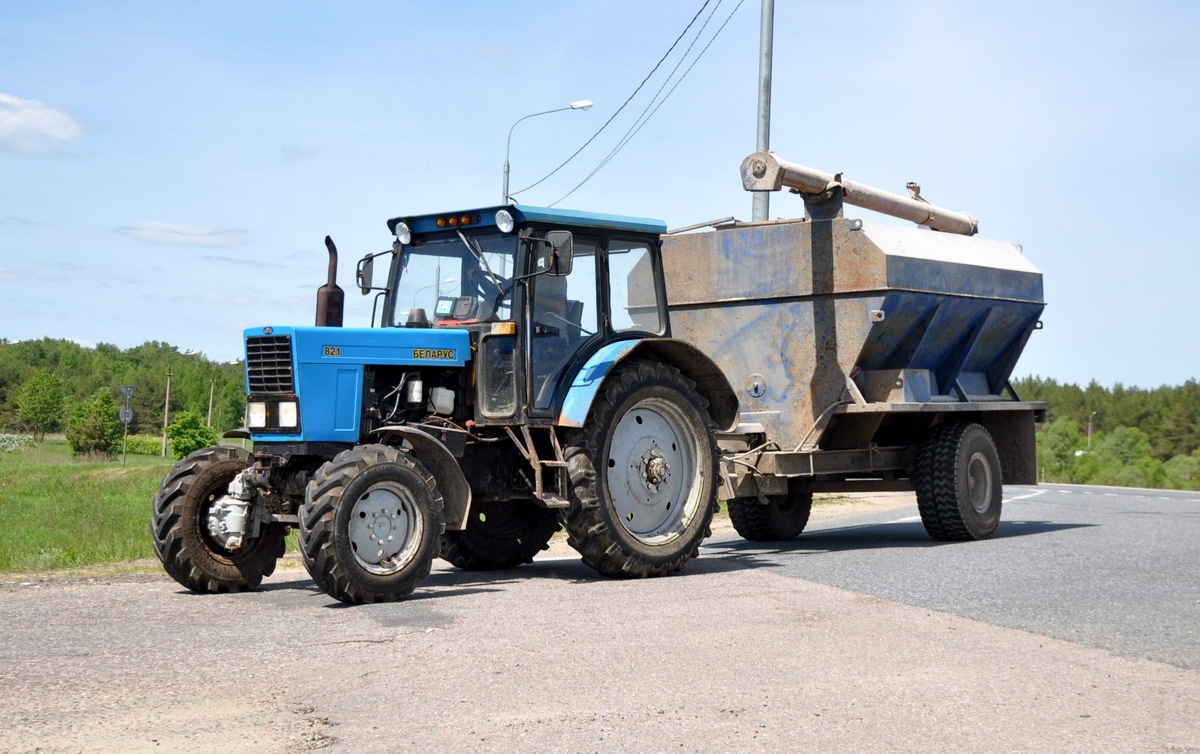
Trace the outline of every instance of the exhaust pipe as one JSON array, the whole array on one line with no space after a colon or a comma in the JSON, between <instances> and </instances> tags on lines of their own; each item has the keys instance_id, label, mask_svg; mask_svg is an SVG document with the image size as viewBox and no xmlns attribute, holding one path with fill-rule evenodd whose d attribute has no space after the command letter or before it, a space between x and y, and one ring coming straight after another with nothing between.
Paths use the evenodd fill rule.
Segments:
<instances>
[{"instance_id":1,"label":"exhaust pipe","mask_svg":"<svg viewBox=\"0 0 1200 754\"><path fill-rule=\"evenodd\" d=\"M344 294L341 288L336 284L337 250L335 245L330 236L325 236L325 244L329 252L328 282L319 288L317 293L316 314L315 326L336 327L341 327L343 323Z\"/></svg>"}]
</instances>

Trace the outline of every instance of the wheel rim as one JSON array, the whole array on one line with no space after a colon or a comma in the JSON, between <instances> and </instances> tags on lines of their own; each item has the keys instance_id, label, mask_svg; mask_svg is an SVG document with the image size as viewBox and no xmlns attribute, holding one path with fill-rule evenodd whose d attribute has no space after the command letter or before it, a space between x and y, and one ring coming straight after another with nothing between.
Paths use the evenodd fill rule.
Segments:
<instances>
[{"instance_id":1,"label":"wheel rim","mask_svg":"<svg viewBox=\"0 0 1200 754\"><path fill-rule=\"evenodd\" d=\"M612 433L607 462L607 486L614 510L622 526L630 535L647 544L661 544L679 536L691 521L697 510L701 485L697 484L699 446L687 416L675 403L659 398L648 398L637 403L621 417Z\"/></svg>"},{"instance_id":2,"label":"wheel rim","mask_svg":"<svg viewBox=\"0 0 1200 754\"><path fill-rule=\"evenodd\" d=\"M380 484L371 488L356 501L350 513L348 533L355 559L361 567L374 574L387 575L398 572L413 560L421 542L424 524L415 498L410 491L400 485Z\"/></svg>"},{"instance_id":3,"label":"wheel rim","mask_svg":"<svg viewBox=\"0 0 1200 754\"><path fill-rule=\"evenodd\" d=\"M992 493L992 471L987 459L982 453L974 453L968 461L967 476L968 497L974 510L979 513L985 513L990 508Z\"/></svg>"}]
</instances>

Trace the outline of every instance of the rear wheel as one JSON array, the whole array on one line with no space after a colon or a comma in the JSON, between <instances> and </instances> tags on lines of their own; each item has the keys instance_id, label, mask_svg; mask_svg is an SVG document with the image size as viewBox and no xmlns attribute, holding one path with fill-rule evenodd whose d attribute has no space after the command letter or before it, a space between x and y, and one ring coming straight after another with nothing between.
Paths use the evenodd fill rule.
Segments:
<instances>
[{"instance_id":1,"label":"rear wheel","mask_svg":"<svg viewBox=\"0 0 1200 754\"><path fill-rule=\"evenodd\" d=\"M277 559L284 554L285 527L279 523L262 526L258 537L247 540L238 551L225 550L209 532L208 519L213 503L227 493L228 485L239 472L253 464L252 455L243 449L215 446L194 452L174 465L164 480L155 499L151 528L155 551L168 574L183 586L198 592L212 593L242 591L253 588L274 571Z\"/></svg>"},{"instance_id":2,"label":"rear wheel","mask_svg":"<svg viewBox=\"0 0 1200 754\"><path fill-rule=\"evenodd\" d=\"M655 362L633 362L617 368L597 396L584 427L571 436L566 456L573 492L566 523L570 544L581 554L584 562L605 576L628 578L665 575L679 570L698 553L700 542L711 534L710 525L716 507L717 449L707 405L692 383L675 368Z\"/></svg>"},{"instance_id":3,"label":"rear wheel","mask_svg":"<svg viewBox=\"0 0 1200 754\"><path fill-rule=\"evenodd\" d=\"M441 557L457 567L470 571L507 569L531 562L535 555L548 547L548 542L559 526L558 511L541 507L529 500L479 501L472 504L467 526L463 531L448 531L443 535Z\"/></svg>"},{"instance_id":4,"label":"rear wheel","mask_svg":"<svg viewBox=\"0 0 1200 754\"><path fill-rule=\"evenodd\" d=\"M393 601L411 593L429 573L444 529L443 502L433 478L417 460L396 448L380 445L365 445L342 452L316 472L306 490L305 502L299 517L299 542L303 562L316 583L329 595L346 603Z\"/></svg>"},{"instance_id":5,"label":"rear wheel","mask_svg":"<svg viewBox=\"0 0 1200 754\"><path fill-rule=\"evenodd\" d=\"M969 422L957 422L937 427L918 449L913 475L921 518L928 533L935 539L945 541L961 541L985 539L992 536L999 524L1002 504L1002 476L998 455L991 436L983 426Z\"/></svg>"},{"instance_id":6,"label":"rear wheel","mask_svg":"<svg viewBox=\"0 0 1200 754\"><path fill-rule=\"evenodd\" d=\"M809 519L812 503L812 492L796 489L793 484L788 494L767 496L766 505L755 498L734 498L727 502L731 522L740 536L749 541L787 541L796 538L804 529Z\"/></svg>"}]
</instances>

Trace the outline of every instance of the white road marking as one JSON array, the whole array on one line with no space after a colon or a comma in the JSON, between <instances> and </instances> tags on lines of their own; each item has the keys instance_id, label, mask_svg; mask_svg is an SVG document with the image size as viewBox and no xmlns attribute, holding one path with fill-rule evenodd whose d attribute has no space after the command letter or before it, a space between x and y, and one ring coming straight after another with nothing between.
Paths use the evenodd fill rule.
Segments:
<instances>
[{"instance_id":1,"label":"white road marking","mask_svg":"<svg viewBox=\"0 0 1200 754\"><path fill-rule=\"evenodd\" d=\"M1007 503L1019 500L1031 498L1046 494L1047 490L1036 490L1036 491L1026 494L1002 500L1002 503Z\"/></svg>"}]
</instances>

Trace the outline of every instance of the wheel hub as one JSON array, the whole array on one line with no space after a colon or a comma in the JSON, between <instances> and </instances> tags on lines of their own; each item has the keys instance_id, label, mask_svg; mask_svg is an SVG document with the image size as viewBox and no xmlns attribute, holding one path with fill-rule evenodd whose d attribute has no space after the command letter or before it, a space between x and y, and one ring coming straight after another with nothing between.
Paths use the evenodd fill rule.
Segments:
<instances>
[{"instance_id":1,"label":"wheel hub","mask_svg":"<svg viewBox=\"0 0 1200 754\"><path fill-rule=\"evenodd\" d=\"M658 544L676 537L686 528L697 508L697 450L686 416L672 403L651 397L636 404L617 421L609 444L607 480L615 511L622 526L636 538L649 544Z\"/></svg>"},{"instance_id":2,"label":"wheel hub","mask_svg":"<svg viewBox=\"0 0 1200 754\"><path fill-rule=\"evenodd\" d=\"M412 553L419 541L420 518L414 515L413 503L397 490L382 486L371 489L357 500L350 513L348 532L353 552L359 563L374 573L389 573L400 569L412 557Z\"/></svg>"}]
</instances>

